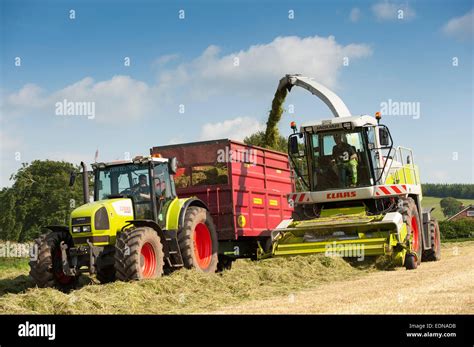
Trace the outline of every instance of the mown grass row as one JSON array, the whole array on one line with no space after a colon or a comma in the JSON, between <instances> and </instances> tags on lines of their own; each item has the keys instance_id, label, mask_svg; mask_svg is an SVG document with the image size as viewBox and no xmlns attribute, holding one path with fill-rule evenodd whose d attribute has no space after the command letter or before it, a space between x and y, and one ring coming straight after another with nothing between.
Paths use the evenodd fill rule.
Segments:
<instances>
[{"instance_id":1,"label":"mown grass row","mask_svg":"<svg viewBox=\"0 0 474 347\"><path fill-rule=\"evenodd\" d=\"M28 269L27 263L23 262L14 269L0 274L0 312L5 314L30 313L57 314L164 314L209 312L220 307L236 304L246 300L288 295L305 288L310 288L325 282L350 278L373 270L373 266L351 266L341 258L332 258L316 255L269 259L258 262L243 260L237 261L232 270L217 274L204 274L189 270L180 270L159 279L128 283L116 282L104 285L95 284L90 278L84 276L83 287L66 294L54 289L40 289L35 287L27 275Z\"/></svg>"}]
</instances>

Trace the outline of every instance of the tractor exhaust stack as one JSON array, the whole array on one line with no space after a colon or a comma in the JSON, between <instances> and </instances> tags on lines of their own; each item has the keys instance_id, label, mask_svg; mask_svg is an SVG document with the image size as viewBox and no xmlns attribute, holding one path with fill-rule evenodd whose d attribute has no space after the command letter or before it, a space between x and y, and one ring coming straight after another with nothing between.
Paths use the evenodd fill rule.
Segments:
<instances>
[{"instance_id":1,"label":"tractor exhaust stack","mask_svg":"<svg viewBox=\"0 0 474 347\"><path fill-rule=\"evenodd\" d=\"M85 163L81 161L80 165L81 165L83 173L82 177L83 181L83 196L84 204L90 203L89 202L89 186L88 177L87 168Z\"/></svg>"}]
</instances>

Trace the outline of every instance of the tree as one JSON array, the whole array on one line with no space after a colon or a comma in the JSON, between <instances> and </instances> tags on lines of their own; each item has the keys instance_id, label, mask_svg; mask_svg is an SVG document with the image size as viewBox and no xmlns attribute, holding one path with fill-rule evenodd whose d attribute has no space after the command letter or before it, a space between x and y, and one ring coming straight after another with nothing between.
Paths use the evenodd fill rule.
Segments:
<instances>
[{"instance_id":1,"label":"tree","mask_svg":"<svg viewBox=\"0 0 474 347\"><path fill-rule=\"evenodd\" d=\"M273 145L267 145L266 139L266 135L264 131L259 131L249 136L244 139L244 143L248 145L253 145L276 150L287 154L288 148L288 140L284 136L278 135Z\"/></svg>"},{"instance_id":2,"label":"tree","mask_svg":"<svg viewBox=\"0 0 474 347\"><path fill-rule=\"evenodd\" d=\"M40 235L42 227L55 224L67 225L71 211L83 203L81 184L69 188L69 175L72 170L79 171L79 168L68 162L46 161L35 160L30 164L24 164L12 177L14 182L11 188L3 188L0 192L0 204L2 213L0 215L0 239L23 242L31 240Z\"/></svg>"},{"instance_id":3,"label":"tree","mask_svg":"<svg viewBox=\"0 0 474 347\"><path fill-rule=\"evenodd\" d=\"M448 196L456 198L470 199L474 199L474 184L437 184L423 183L422 188L423 194L427 196L439 197L443 198Z\"/></svg>"},{"instance_id":4,"label":"tree","mask_svg":"<svg viewBox=\"0 0 474 347\"><path fill-rule=\"evenodd\" d=\"M440 205L442 209L445 216L448 217L452 216L459 212L462 209L463 203L451 197L446 197L448 198L444 198L440 201Z\"/></svg>"}]
</instances>

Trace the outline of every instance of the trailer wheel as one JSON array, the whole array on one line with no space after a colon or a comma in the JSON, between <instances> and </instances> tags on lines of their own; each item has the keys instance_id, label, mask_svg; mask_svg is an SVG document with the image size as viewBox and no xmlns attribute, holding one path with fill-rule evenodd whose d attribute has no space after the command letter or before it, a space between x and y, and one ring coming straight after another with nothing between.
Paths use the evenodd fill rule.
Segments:
<instances>
[{"instance_id":1,"label":"trailer wheel","mask_svg":"<svg viewBox=\"0 0 474 347\"><path fill-rule=\"evenodd\" d=\"M154 229L147 227L139 227L134 229L128 230L117 235L115 250L115 262L116 278L122 281L126 281L159 278L163 273L164 259L163 246L160 237Z\"/></svg>"},{"instance_id":2,"label":"trailer wheel","mask_svg":"<svg viewBox=\"0 0 474 347\"><path fill-rule=\"evenodd\" d=\"M216 230L210 214L206 209L195 206L191 206L186 211L183 226L178 233L178 237L179 245L185 267L189 269L193 268L206 273L211 273L216 272L218 261L218 243Z\"/></svg>"},{"instance_id":3,"label":"trailer wheel","mask_svg":"<svg viewBox=\"0 0 474 347\"><path fill-rule=\"evenodd\" d=\"M425 251L423 255L423 260L430 261L437 261L441 259L441 251L440 232L438 223L436 219L434 219L429 221L429 229L431 240L432 248L428 250Z\"/></svg>"},{"instance_id":4,"label":"trailer wheel","mask_svg":"<svg viewBox=\"0 0 474 347\"><path fill-rule=\"evenodd\" d=\"M415 201L410 197L402 200L403 204L401 209L399 212L402 214L404 223L406 223L408 230L408 236L411 240L410 245L410 250L415 253L416 253L416 257L408 252L405 257L405 265L406 269L416 269L421 262L422 252L422 232L419 214Z\"/></svg>"},{"instance_id":5,"label":"trailer wheel","mask_svg":"<svg viewBox=\"0 0 474 347\"><path fill-rule=\"evenodd\" d=\"M60 244L63 242L68 245L69 249L73 245L73 241L69 232L61 231L45 233L35 240L35 245L36 259L29 261L30 269L30 275L39 288L54 287L62 291L68 291L75 288L78 282L79 276L71 276L65 275L62 269L62 260Z\"/></svg>"}]
</instances>

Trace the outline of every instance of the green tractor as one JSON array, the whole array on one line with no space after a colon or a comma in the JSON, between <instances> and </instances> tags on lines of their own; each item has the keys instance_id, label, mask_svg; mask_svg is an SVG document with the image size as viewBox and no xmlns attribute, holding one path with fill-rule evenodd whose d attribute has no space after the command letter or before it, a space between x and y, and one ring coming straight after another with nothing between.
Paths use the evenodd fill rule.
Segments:
<instances>
[{"instance_id":1,"label":"green tractor","mask_svg":"<svg viewBox=\"0 0 474 347\"><path fill-rule=\"evenodd\" d=\"M68 290L75 287L82 272L96 275L101 284L117 280L125 281L157 278L164 274L183 267L204 272L216 272L218 257L218 243L216 229L206 205L200 200L194 197L181 199L177 197L173 177L177 169L176 158L167 159L153 156L133 158L133 160L93 164L94 190L94 201L90 203L88 174L85 163L81 163L83 175L84 204L73 210L70 217L69 226L47 226L47 232L35 240L36 250L35 255L30 262L30 275L39 287L55 287L62 290ZM76 175L72 172L70 185L74 184Z\"/></svg>"}]
</instances>

